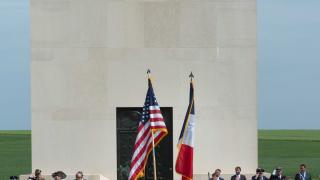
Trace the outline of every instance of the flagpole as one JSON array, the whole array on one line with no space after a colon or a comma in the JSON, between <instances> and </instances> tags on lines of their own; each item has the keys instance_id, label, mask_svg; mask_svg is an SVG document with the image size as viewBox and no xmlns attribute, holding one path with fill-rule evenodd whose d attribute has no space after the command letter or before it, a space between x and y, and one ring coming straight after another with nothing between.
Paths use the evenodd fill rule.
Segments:
<instances>
[{"instance_id":1,"label":"flagpole","mask_svg":"<svg viewBox=\"0 0 320 180\"><path fill-rule=\"evenodd\" d=\"M155 152L154 137L153 131L151 129L152 138L153 152L153 163L154 167L153 165L154 169L153 167L154 171L154 180L158 180L157 179L156 171L157 173L156 168L156 163Z\"/></svg>"},{"instance_id":2,"label":"flagpole","mask_svg":"<svg viewBox=\"0 0 320 180\"><path fill-rule=\"evenodd\" d=\"M157 180L157 177L156 172L157 172L156 168L156 164L155 149L154 138L154 134L151 128L152 140L152 144L153 158L153 164L154 176L154 180ZM150 69L147 70L148 77L150 80L150 73L151 73Z\"/></svg>"}]
</instances>

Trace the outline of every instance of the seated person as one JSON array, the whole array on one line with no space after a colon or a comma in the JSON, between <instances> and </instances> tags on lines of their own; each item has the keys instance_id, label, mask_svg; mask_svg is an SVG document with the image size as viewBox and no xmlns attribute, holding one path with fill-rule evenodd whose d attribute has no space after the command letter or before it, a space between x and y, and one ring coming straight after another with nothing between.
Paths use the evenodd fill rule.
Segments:
<instances>
[{"instance_id":1,"label":"seated person","mask_svg":"<svg viewBox=\"0 0 320 180\"><path fill-rule=\"evenodd\" d=\"M220 178L221 172L221 170L220 169L216 169L214 173L216 173L218 176L218 180L224 180L221 176Z\"/></svg>"},{"instance_id":2,"label":"seated person","mask_svg":"<svg viewBox=\"0 0 320 180\"><path fill-rule=\"evenodd\" d=\"M31 176L27 179L30 180L45 180L45 178L43 178L41 174L41 170L40 169L36 169L34 175L35 176Z\"/></svg>"},{"instance_id":3,"label":"seated person","mask_svg":"<svg viewBox=\"0 0 320 180\"><path fill-rule=\"evenodd\" d=\"M300 167L299 171L295 176L295 180L312 180L311 173L310 175L309 171L306 170L306 166L305 164L301 164Z\"/></svg>"},{"instance_id":4,"label":"seated person","mask_svg":"<svg viewBox=\"0 0 320 180\"><path fill-rule=\"evenodd\" d=\"M264 174L264 169L258 168L256 170L256 175L254 176L252 176L252 180L270 180L265 176L264 176L263 172Z\"/></svg>"},{"instance_id":5,"label":"seated person","mask_svg":"<svg viewBox=\"0 0 320 180\"><path fill-rule=\"evenodd\" d=\"M67 176L64 172L60 171L58 171L53 173L52 172L52 176L54 180L61 180L66 178Z\"/></svg>"},{"instance_id":6,"label":"seated person","mask_svg":"<svg viewBox=\"0 0 320 180\"><path fill-rule=\"evenodd\" d=\"M76 179L74 180L86 180L83 178L84 176L82 171L78 171L75 176Z\"/></svg>"},{"instance_id":7,"label":"seated person","mask_svg":"<svg viewBox=\"0 0 320 180\"><path fill-rule=\"evenodd\" d=\"M210 180L218 180L219 178L219 174L215 172L213 173L211 178L208 179Z\"/></svg>"},{"instance_id":8,"label":"seated person","mask_svg":"<svg viewBox=\"0 0 320 180\"><path fill-rule=\"evenodd\" d=\"M283 175L282 172L282 168L281 167L277 167L275 170L275 174L270 176L270 180L285 180L286 178L287 177Z\"/></svg>"},{"instance_id":9,"label":"seated person","mask_svg":"<svg viewBox=\"0 0 320 180\"><path fill-rule=\"evenodd\" d=\"M246 180L246 176L239 173L241 173L241 167L237 166L236 168L235 166L235 176L234 174L231 178L231 180Z\"/></svg>"}]
</instances>

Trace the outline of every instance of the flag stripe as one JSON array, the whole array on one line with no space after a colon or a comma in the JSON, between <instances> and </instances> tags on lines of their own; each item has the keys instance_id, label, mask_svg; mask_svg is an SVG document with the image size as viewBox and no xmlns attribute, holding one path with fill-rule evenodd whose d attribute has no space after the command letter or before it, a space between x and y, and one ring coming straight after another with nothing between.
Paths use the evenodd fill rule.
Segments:
<instances>
[{"instance_id":1,"label":"flag stripe","mask_svg":"<svg viewBox=\"0 0 320 180\"><path fill-rule=\"evenodd\" d=\"M164 122L158 121L156 122L151 122L151 125L154 129L155 127L160 128L165 126Z\"/></svg>"},{"instance_id":2,"label":"flag stripe","mask_svg":"<svg viewBox=\"0 0 320 180\"><path fill-rule=\"evenodd\" d=\"M155 114L150 114L150 117L151 119L156 118L163 118L162 115L162 114L157 113Z\"/></svg>"},{"instance_id":3,"label":"flag stripe","mask_svg":"<svg viewBox=\"0 0 320 180\"><path fill-rule=\"evenodd\" d=\"M162 122L164 122L162 120L164 119L162 118L150 118L150 122L159 122L157 121Z\"/></svg>"},{"instance_id":4,"label":"flag stripe","mask_svg":"<svg viewBox=\"0 0 320 180\"><path fill-rule=\"evenodd\" d=\"M161 113L160 109L152 110L150 108L150 113L156 114L157 113L161 114Z\"/></svg>"},{"instance_id":5,"label":"flag stripe","mask_svg":"<svg viewBox=\"0 0 320 180\"><path fill-rule=\"evenodd\" d=\"M183 137L183 141L182 143L192 147L194 146L194 138L193 134L194 130L194 124L195 116L192 114L190 114L188 122L188 126L187 126Z\"/></svg>"},{"instance_id":6,"label":"flag stripe","mask_svg":"<svg viewBox=\"0 0 320 180\"><path fill-rule=\"evenodd\" d=\"M149 106L149 109L152 110L159 110L160 112L160 107L158 106Z\"/></svg>"},{"instance_id":7,"label":"flag stripe","mask_svg":"<svg viewBox=\"0 0 320 180\"><path fill-rule=\"evenodd\" d=\"M192 166L193 162L193 147L183 144L182 144L180 148L180 150L177 161L176 168L177 172L187 177L192 178L193 168Z\"/></svg>"}]
</instances>

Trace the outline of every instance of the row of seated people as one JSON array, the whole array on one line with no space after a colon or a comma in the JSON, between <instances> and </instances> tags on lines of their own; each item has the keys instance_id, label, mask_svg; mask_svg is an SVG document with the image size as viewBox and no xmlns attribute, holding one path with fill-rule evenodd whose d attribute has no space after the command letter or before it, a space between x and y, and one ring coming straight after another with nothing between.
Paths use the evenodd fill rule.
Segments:
<instances>
[{"instance_id":1,"label":"row of seated people","mask_svg":"<svg viewBox=\"0 0 320 180\"><path fill-rule=\"evenodd\" d=\"M61 180L66 178L68 176L62 171L59 171L52 173L52 175L51 175L53 179L54 180ZM41 175L41 171L40 169L36 169L34 175L32 175L27 179L30 180L45 180L45 178ZM84 177L84 176L82 171L78 171L75 175L75 180L85 180ZM12 176L11 175L10 180L16 180L19 178L16 176Z\"/></svg>"},{"instance_id":2,"label":"row of seated people","mask_svg":"<svg viewBox=\"0 0 320 180\"><path fill-rule=\"evenodd\" d=\"M256 175L252 176L251 179L252 180L291 180L292 178L288 176L283 175L283 171L281 167L277 167L269 178L264 175L264 169L260 168L257 168L256 171ZM312 180L311 174L307 171L306 166L305 164L301 164L299 167L299 170L297 174L295 174L294 179L295 180ZM236 168L235 166L235 175L231 176L230 180L247 180L247 178L245 175L241 174L241 167L237 166ZM210 173L208 173L209 179L210 180L224 180L221 176L220 178L221 171L220 169L216 169L210 178Z\"/></svg>"},{"instance_id":3,"label":"row of seated people","mask_svg":"<svg viewBox=\"0 0 320 180\"><path fill-rule=\"evenodd\" d=\"M252 176L250 180L289 180L293 179L288 176L283 175L283 172L281 167L277 167L269 178L264 175L264 169L260 168L256 168L256 175ZM307 171L306 166L305 164L301 164L299 170L299 171L295 176L294 180L312 180L311 174ZM241 167L237 166L236 168L235 166L235 175L231 176L230 180L247 180L247 178L245 175L241 174ZM221 171L220 169L216 169L210 178L210 172L209 174L208 172L209 180L224 180L221 176L220 178ZM52 176L53 180L61 180L66 178L67 177L65 173L61 171L57 171L57 172L52 173ZM42 177L41 173L41 170L37 169L36 168L34 175L31 176L27 179L32 180L46 180ZM82 171L78 171L75 175L75 180L85 180L84 176ZM12 176L9 180L16 180L17 178L16 176Z\"/></svg>"}]
</instances>

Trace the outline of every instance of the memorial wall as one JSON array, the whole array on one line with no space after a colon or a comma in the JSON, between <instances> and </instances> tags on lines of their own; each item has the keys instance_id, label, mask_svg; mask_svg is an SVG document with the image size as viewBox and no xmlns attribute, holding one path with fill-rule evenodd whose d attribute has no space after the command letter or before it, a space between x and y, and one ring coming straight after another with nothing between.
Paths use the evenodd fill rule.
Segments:
<instances>
[{"instance_id":1,"label":"memorial wall","mask_svg":"<svg viewBox=\"0 0 320 180\"><path fill-rule=\"evenodd\" d=\"M32 171L39 167L45 175L60 170L72 175L80 169L86 174L100 174L111 180L121 179L127 167L120 163L129 163L121 160L131 155L130 148L133 144L126 144L121 133L127 132L121 121L128 122L136 118L126 114L126 111L138 111L143 105L147 89L147 80L146 69L151 68L154 88L159 104L164 110L172 129L167 139L168 150L160 158L171 163L167 164L169 169L163 171L172 175L174 179L180 179L173 169L177 153L176 145L188 103L189 83L188 75L192 70L195 76L195 108L196 112L194 160L194 169L195 179L206 178L208 173L219 167L224 174L232 174L235 166L241 166L243 173L253 173L257 165L257 115L256 0L97 0L30 0L31 29L32 153ZM131 126L128 131L135 133Z\"/></svg>"}]
</instances>

